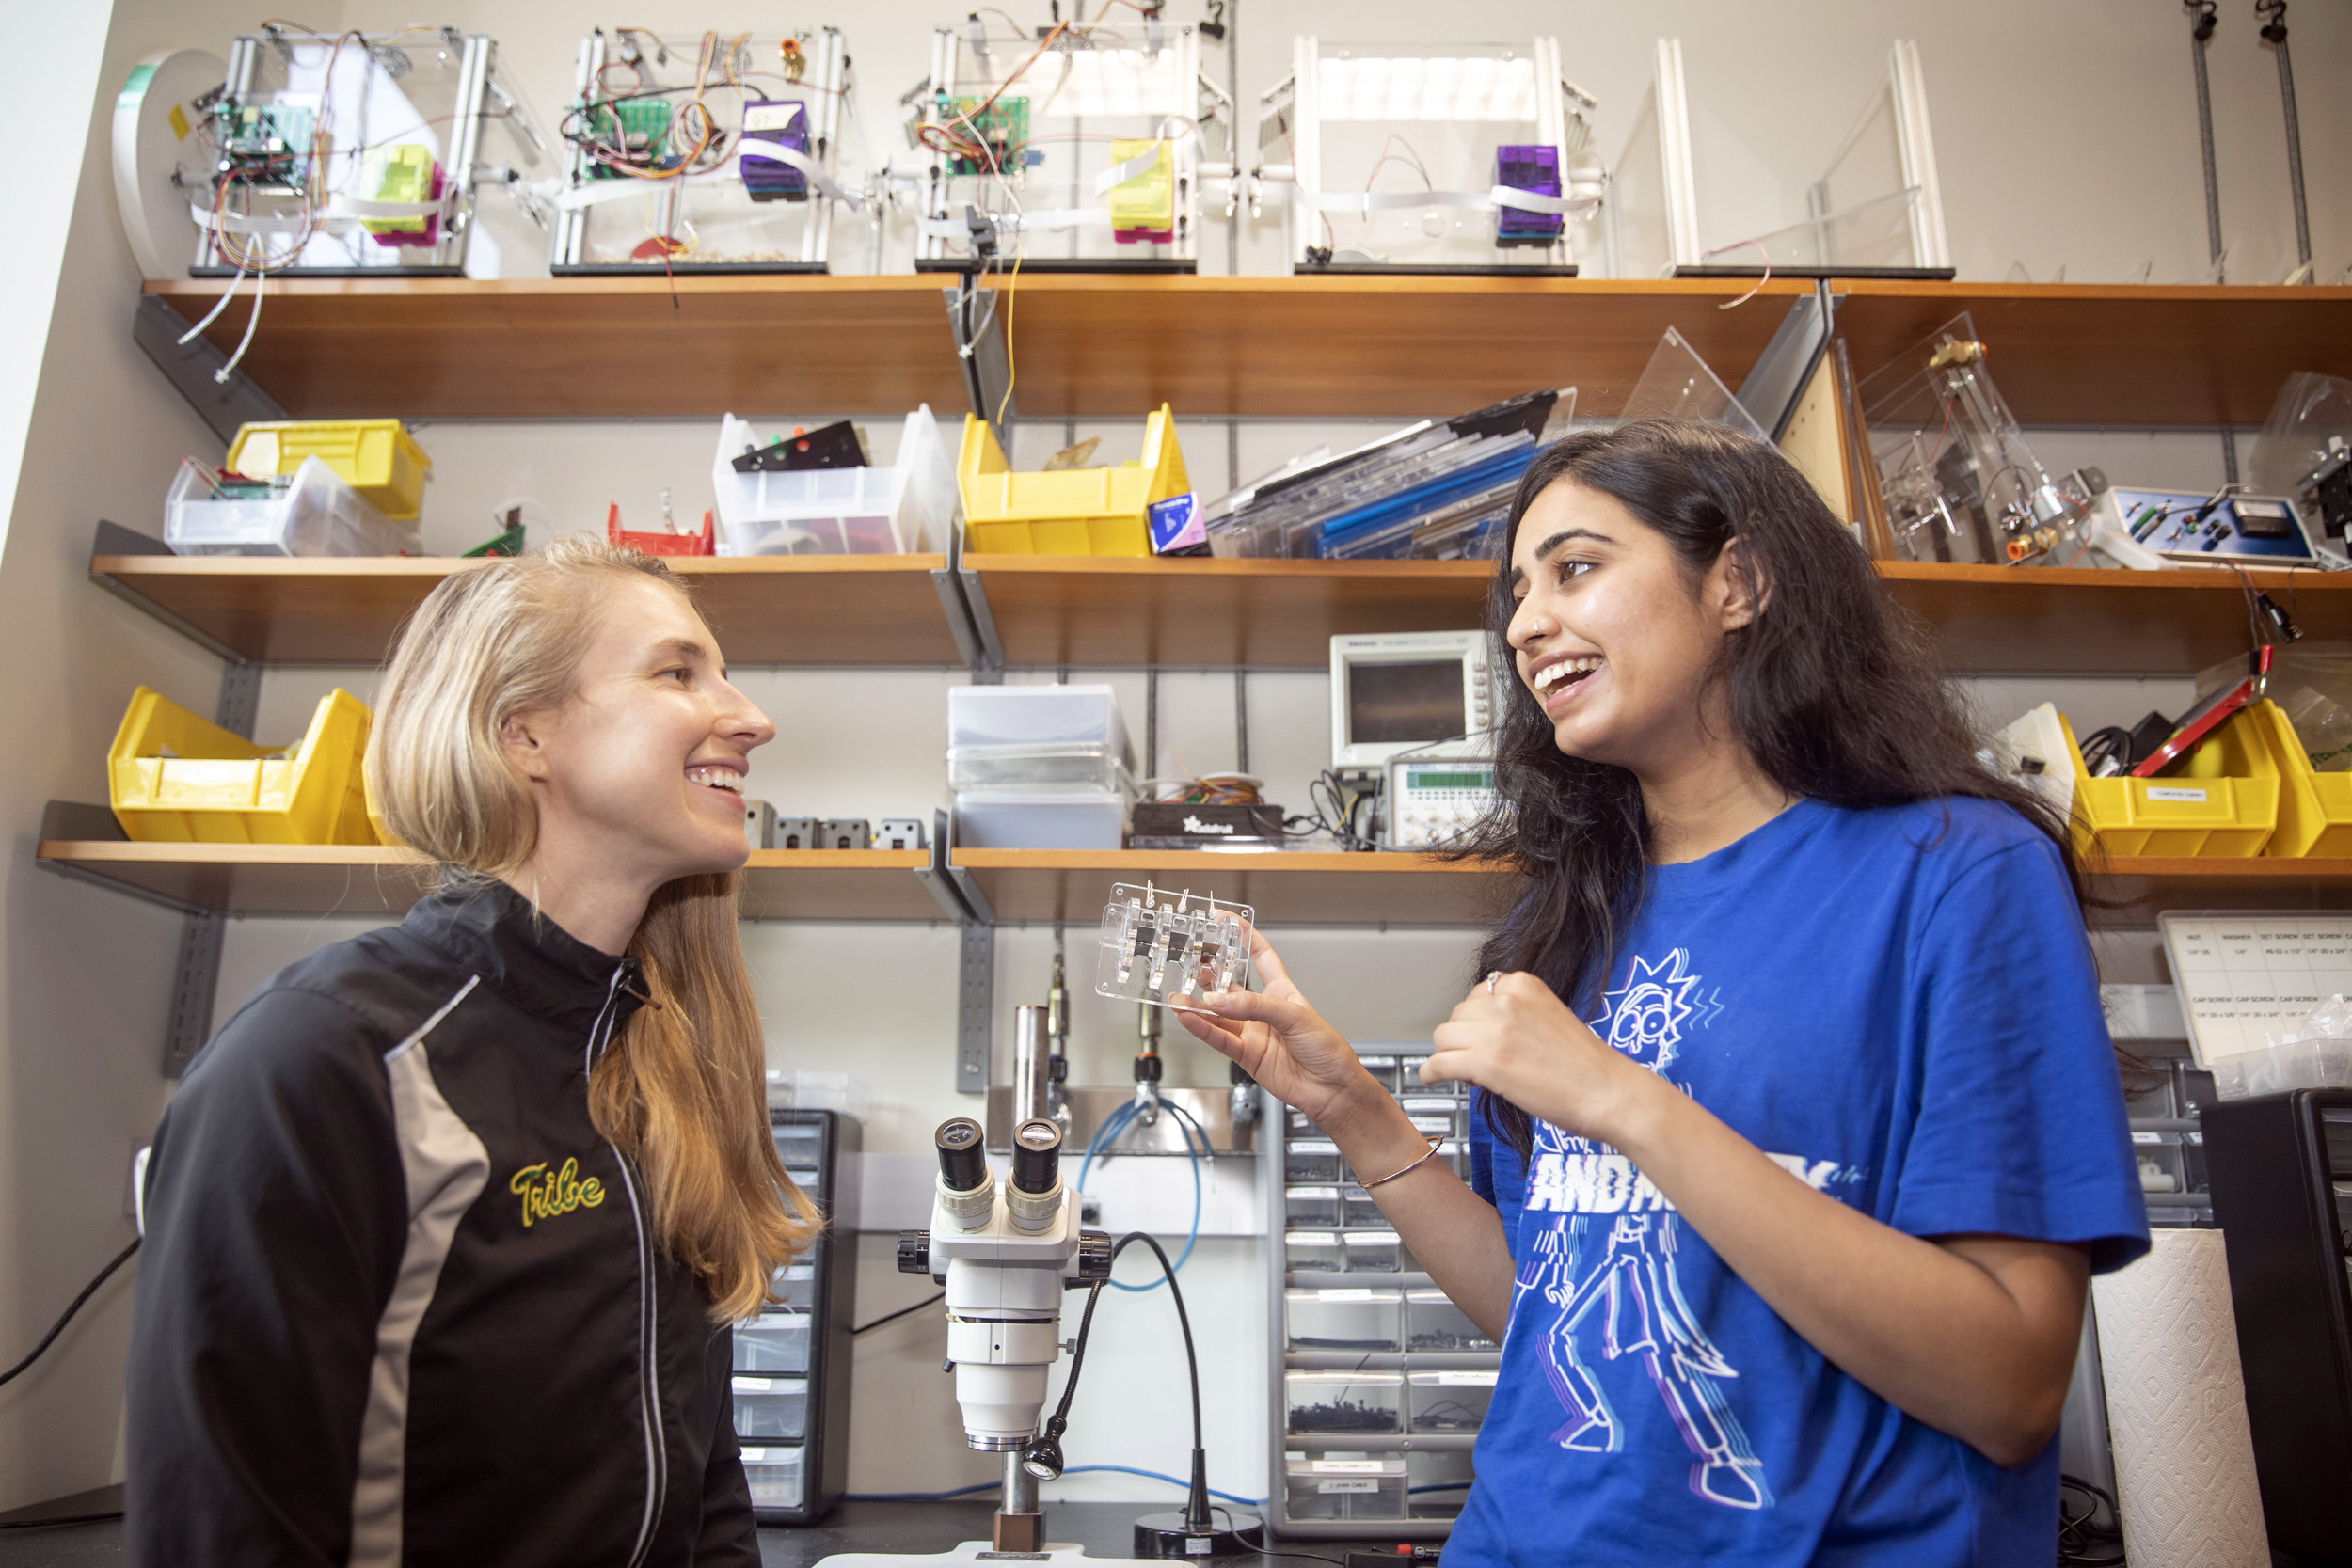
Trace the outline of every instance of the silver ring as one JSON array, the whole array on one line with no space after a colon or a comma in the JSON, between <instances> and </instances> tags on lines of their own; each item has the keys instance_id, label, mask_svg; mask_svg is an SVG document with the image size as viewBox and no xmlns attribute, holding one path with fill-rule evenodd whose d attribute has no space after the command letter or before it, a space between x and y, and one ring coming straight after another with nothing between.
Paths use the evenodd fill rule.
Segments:
<instances>
[{"instance_id":1,"label":"silver ring","mask_svg":"<svg viewBox=\"0 0 2352 1568\"><path fill-rule=\"evenodd\" d=\"M1496 985L1503 972L1496 970L1488 973L1486 978L1486 988L1489 995L1495 994Z\"/></svg>"}]
</instances>

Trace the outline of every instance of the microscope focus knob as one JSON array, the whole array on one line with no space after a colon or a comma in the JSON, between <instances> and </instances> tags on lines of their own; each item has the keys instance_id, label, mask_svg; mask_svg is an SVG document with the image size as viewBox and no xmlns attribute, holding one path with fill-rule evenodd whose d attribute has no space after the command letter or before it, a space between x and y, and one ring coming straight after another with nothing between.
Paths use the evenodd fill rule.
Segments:
<instances>
[{"instance_id":1,"label":"microscope focus knob","mask_svg":"<svg viewBox=\"0 0 2352 1568\"><path fill-rule=\"evenodd\" d=\"M898 1265L900 1273L913 1275L928 1275L931 1273L929 1232L925 1229L909 1229L900 1232L898 1248Z\"/></svg>"},{"instance_id":2,"label":"microscope focus knob","mask_svg":"<svg viewBox=\"0 0 2352 1568\"><path fill-rule=\"evenodd\" d=\"M1109 1280L1112 1254L1112 1238L1105 1231L1081 1230L1078 1252L1073 1259L1075 1271L1064 1280L1067 1288L1079 1288Z\"/></svg>"}]
</instances>

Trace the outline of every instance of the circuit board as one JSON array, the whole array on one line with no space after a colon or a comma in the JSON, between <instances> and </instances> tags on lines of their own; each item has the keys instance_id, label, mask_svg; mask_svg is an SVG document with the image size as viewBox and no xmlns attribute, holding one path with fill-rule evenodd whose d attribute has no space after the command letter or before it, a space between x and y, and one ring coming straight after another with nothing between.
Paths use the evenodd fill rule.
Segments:
<instances>
[{"instance_id":1,"label":"circuit board","mask_svg":"<svg viewBox=\"0 0 2352 1568\"><path fill-rule=\"evenodd\" d=\"M634 157L653 156L670 134L674 107L666 98L647 96L597 104L588 112L593 138L609 146L617 139ZM604 179L624 178L618 171L601 161L591 164L590 178Z\"/></svg>"},{"instance_id":2,"label":"circuit board","mask_svg":"<svg viewBox=\"0 0 2352 1568\"><path fill-rule=\"evenodd\" d=\"M983 110L985 100L974 97L940 97L934 103L936 123L959 135L978 141L989 150L996 172L1009 172L1020 166L1021 154L1028 140L1029 104L1025 97L1002 97ZM973 160L950 154L946 162L948 174L961 176L990 173L993 169Z\"/></svg>"},{"instance_id":3,"label":"circuit board","mask_svg":"<svg viewBox=\"0 0 2352 1568\"><path fill-rule=\"evenodd\" d=\"M214 108L215 137L220 151L217 173L235 176L242 183L259 187L298 188L304 182L304 165L311 151L317 115L310 105L278 103L243 103L223 100Z\"/></svg>"}]
</instances>

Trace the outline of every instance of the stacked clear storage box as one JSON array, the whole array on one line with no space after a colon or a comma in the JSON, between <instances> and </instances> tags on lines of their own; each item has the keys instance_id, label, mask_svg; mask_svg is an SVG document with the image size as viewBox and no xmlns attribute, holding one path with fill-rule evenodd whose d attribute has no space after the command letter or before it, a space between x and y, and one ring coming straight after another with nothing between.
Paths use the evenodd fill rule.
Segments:
<instances>
[{"instance_id":1,"label":"stacked clear storage box","mask_svg":"<svg viewBox=\"0 0 2352 1568\"><path fill-rule=\"evenodd\" d=\"M947 774L956 803L956 841L959 847L979 848L1119 849L1136 792L1129 738L1114 693L1108 685L955 687L949 690Z\"/></svg>"},{"instance_id":2,"label":"stacked clear storage box","mask_svg":"<svg viewBox=\"0 0 2352 1568\"><path fill-rule=\"evenodd\" d=\"M242 499L222 499L194 464L184 462L167 493L165 507L165 541L176 554L186 555L373 557L422 553L414 526L390 521L317 456L309 456L283 481L269 481L268 494Z\"/></svg>"},{"instance_id":3,"label":"stacked clear storage box","mask_svg":"<svg viewBox=\"0 0 2352 1568\"><path fill-rule=\"evenodd\" d=\"M717 554L734 556L944 551L952 536L958 510L956 479L930 408L923 404L905 417L896 459L890 466L742 473L734 468L735 459L763 445L748 421L724 415L712 473L719 534Z\"/></svg>"}]
</instances>

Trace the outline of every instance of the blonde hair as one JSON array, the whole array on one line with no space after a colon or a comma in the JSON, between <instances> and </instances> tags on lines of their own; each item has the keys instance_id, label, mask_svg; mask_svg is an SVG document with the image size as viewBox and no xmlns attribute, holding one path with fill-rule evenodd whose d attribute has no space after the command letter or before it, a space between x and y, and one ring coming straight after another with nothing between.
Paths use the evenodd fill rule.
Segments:
<instances>
[{"instance_id":1,"label":"blonde hair","mask_svg":"<svg viewBox=\"0 0 2352 1568\"><path fill-rule=\"evenodd\" d=\"M655 892L628 951L643 964L653 1003L637 1012L592 1069L588 1106L597 1130L644 1172L655 1230L664 1250L698 1278L712 1299L714 1322L743 1320L771 1299L772 1272L808 1245L823 1222L780 1166L765 1114L763 1040L739 941L736 874L681 877ZM373 799L389 832L461 877L510 879L533 854L537 811L527 782L508 760L500 737L511 718L559 706L570 697L605 599L627 582L650 578L691 601L685 586L659 560L582 535L557 541L544 551L451 575L425 598L404 627L386 674L363 765Z\"/></svg>"}]
</instances>

